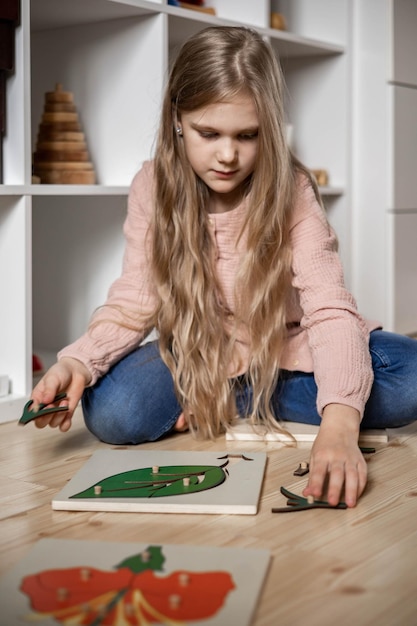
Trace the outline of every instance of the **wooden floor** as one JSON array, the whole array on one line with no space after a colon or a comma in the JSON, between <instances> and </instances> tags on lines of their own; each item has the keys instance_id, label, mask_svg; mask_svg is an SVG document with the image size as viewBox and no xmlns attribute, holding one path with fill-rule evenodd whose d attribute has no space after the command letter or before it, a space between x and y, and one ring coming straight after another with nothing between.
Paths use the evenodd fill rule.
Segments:
<instances>
[{"instance_id":1,"label":"wooden floor","mask_svg":"<svg viewBox=\"0 0 417 626\"><path fill-rule=\"evenodd\" d=\"M143 449L267 451L268 461L260 509L257 516L67 512L51 510L51 499L95 451L106 446L96 441L84 428L79 416L70 432L64 435L50 428L40 431L31 426L21 427L13 423L0 425L0 574L4 573L26 554L34 543L42 537L94 540L267 548L272 552L271 566L254 620L254 626L344 626L417 626L417 426L390 432L389 444L376 444L377 452L369 457L369 485L358 506L350 510L315 510L272 515L271 508L286 505L286 500L278 491L282 485L300 494L306 478L294 478L293 472L301 461L308 459L309 444L301 444L295 449L276 443L227 442L223 437L211 443L194 441L188 433L177 435L156 444L146 444Z\"/></svg>"}]
</instances>

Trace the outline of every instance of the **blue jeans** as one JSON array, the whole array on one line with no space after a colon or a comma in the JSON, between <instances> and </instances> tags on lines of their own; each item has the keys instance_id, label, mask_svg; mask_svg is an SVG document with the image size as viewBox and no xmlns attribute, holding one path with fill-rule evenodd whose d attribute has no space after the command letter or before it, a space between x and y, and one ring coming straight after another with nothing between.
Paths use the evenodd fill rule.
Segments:
<instances>
[{"instance_id":1,"label":"blue jeans","mask_svg":"<svg viewBox=\"0 0 417 626\"><path fill-rule=\"evenodd\" d=\"M182 410L175 394L171 373L161 359L157 342L151 342L136 349L116 364L92 387L85 390L82 400L85 421L89 430L101 440L113 444L135 444L156 440L171 432ZM405 425L417 419L417 341L404 336L377 330L371 333L369 346L374 372L374 382L361 425L361 429L392 428ZM321 420L316 408L317 387L312 373L282 371L272 399L273 410L281 419L318 425ZM251 406L251 388L240 380L236 386L236 405L241 418L249 414Z\"/></svg>"}]
</instances>

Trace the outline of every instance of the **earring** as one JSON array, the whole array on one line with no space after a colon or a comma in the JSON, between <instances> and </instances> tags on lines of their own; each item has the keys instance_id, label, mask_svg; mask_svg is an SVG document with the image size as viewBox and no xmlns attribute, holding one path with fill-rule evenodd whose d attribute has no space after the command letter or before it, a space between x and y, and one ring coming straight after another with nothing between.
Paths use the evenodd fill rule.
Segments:
<instances>
[{"instance_id":1,"label":"earring","mask_svg":"<svg viewBox=\"0 0 417 626\"><path fill-rule=\"evenodd\" d=\"M176 131L178 135L178 136L182 137L183 135L182 129L179 125L176 129Z\"/></svg>"}]
</instances>

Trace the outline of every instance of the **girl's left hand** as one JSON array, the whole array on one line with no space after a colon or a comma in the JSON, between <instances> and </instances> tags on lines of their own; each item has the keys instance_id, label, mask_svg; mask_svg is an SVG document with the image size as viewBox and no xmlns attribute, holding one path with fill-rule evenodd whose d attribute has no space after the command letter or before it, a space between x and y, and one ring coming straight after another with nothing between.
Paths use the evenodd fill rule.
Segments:
<instances>
[{"instance_id":1,"label":"girl's left hand","mask_svg":"<svg viewBox=\"0 0 417 626\"><path fill-rule=\"evenodd\" d=\"M343 499L349 507L354 507L365 488L367 480L367 465L358 445L360 418L358 411L345 405L331 404L325 407L319 432L312 447L309 468L309 481L303 492L304 497L311 495L316 499L323 499L323 495L326 491L325 499L334 507Z\"/></svg>"}]
</instances>

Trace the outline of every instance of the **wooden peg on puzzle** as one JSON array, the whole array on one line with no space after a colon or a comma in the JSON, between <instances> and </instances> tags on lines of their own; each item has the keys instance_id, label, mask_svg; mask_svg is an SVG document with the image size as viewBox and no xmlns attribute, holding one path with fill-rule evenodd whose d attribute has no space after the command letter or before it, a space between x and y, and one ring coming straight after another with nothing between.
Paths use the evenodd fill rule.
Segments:
<instances>
[{"instance_id":1,"label":"wooden peg on puzzle","mask_svg":"<svg viewBox=\"0 0 417 626\"><path fill-rule=\"evenodd\" d=\"M141 554L141 558L143 563L147 563L149 562L151 557L151 553L147 550L144 550Z\"/></svg>"},{"instance_id":2,"label":"wooden peg on puzzle","mask_svg":"<svg viewBox=\"0 0 417 626\"><path fill-rule=\"evenodd\" d=\"M58 602L59 601L62 602L68 599L69 595L69 590L66 588L58 588L56 593Z\"/></svg>"},{"instance_id":3,"label":"wooden peg on puzzle","mask_svg":"<svg viewBox=\"0 0 417 626\"><path fill-rule=\"evenodd\" d=\"M179 583L181 587L185 587L189 585L190 583L190 575L186 572L181 572L178 577Z\"/></svg>"},{"instance_id":4,"label":"wooden peg on puzzle","mask_svg":"<svg viewBox=\"0 0 417 626\"><path fill-rule=\"evenodd\" d=\"M91 569L90 569L86 567L82 567L80 571L80 577L81 581L86 582L90 580L91 580L92 574Z\"/></svg>"},{"instance_id":5,"label":"wooden peg on puzzle","mask_svg":"<svg viewBox=\"0 0 417 626\"><path fill-rule=\"evenodd\" d=\"M179 608L181 604L181 596L180 596L176 594L173 594L169 596L168 600L169 604L169 608L174 610Z\"/></svg>"}]
</instances>

